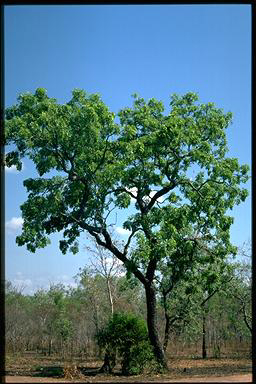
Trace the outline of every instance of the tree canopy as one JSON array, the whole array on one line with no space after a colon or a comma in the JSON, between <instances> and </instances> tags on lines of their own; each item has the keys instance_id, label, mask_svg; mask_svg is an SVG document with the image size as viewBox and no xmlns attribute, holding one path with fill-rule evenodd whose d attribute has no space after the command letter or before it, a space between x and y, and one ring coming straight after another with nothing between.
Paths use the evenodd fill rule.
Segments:
<instances>
[{"instance_id":1,"label":"tree canopy","mask_svg":"<svg viewBox=\"0 0 256 384\"><path fill-rule=\"evenodd\" d=\"M123 108L116 117L97 94L87 94L84 90L75 89L69 102L62 105L47 96L46 90L39 88L32 94L19 95L18 104L6 109L5 136L7 145L14 144L15 149L6 154L6 166L16 165L19 170L22 165L21 158L28 156L35 164L39 177L25 180L24 185L28 192L28 199L21 207L24 222L21 236L16 237L18 245L25 245L33 252L49 243L49 234L63 230L63 238L60 242L60 248L63 253L68 251L77 252L79 233L86 231L101 245L114 254L145 286L147 295L149 336L153 346L157 338L154 319L155 303L155 274L171 264L182 269L181 263L192 266L195 257L207 261L223 259L229 254L235 254L236 248L231 244L229 232L233 219L227 212L246 198L249 192L240 185L247 182L249 166L239 164L238 159L227 157L228 150L225 131L232 119L232 114L216 107L214 103L200 104L197 94L190 92L182 96L172 94L170 102L170 112L164 113L164 104L153 98L147 101L135 94L132 108ZM123 227L130 231L127 242L117 246L110 233L114 223L111 218L114 210L129 208L135 202L135 214L128 211Z\"/></svg>"}]
</instances>

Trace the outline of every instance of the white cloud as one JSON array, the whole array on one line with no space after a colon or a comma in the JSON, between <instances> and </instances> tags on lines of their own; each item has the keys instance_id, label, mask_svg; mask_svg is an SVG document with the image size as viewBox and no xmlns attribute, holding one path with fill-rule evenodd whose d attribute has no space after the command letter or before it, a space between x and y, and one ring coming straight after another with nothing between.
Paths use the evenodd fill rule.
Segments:
<instances>
[{"instance_id":1,"label":"white cloud","mask_svg":"<svg viewBox=\"0 0 256 384\"><path fill-rule=\"evenodd\" d=\"M129 189L128 187L127 191L131 193L135 196L137 196L137 191L139 190L135 187ZM132 197L131 198L131 203L135 203L136 199Z\"/></svg>"},{"instance_id":2,"label":"white cloud","mask_svg":"<svg viewBox=\"0 0 256 384\"><path fill-rule=\"evenodd\" d=\"M18 292L21 292L25 294L28 293L30 294L33 290L33 283L31 279L24 277L23 273L19 272L17 272L15 277L11 281L12 285L16 288Z\"/></svg>"},{"instance_id":3,"label":"white cloud","mask_svg":"<svg viewBox=\"0 0 256 384\"><path fill-rule=\"evenodd\" d=\"M163 202L164 198L165 197L161 196L156 200L159 202ZM158 191L151 191L150 194L151 199L157 192Z\"/></svg>"},{"instance_id":4,"label":"white cloud","mask_svg":"<svg viewBox=\"0 0 256 384\"><path fill-rule=\"evenodd\" d=\"M113 262L117 265L123 265L123 262L115 257L116 258L112 257L107 257L105 260L106 264L110 266L114 263Z\"/></svg>"},{"instance_id":5,"label":"white cloud","mask_svg":"<svg viewBox=\"0 0 256 384\"><path fill-rule=\"evenodd\" d=\"M122 261L115 257L107 257L105 261L107 266L109 267L113 266L113 262L115 266L117 268L123 267L123 265L124 265Z\"/></svg>"},{"instance_id":6,"label":"white cloud","mask_svg":"<svg viewBox=\"0 0 256 384\"><path fill-rule=\"evenodd\" d=\"M15 165L13 165L10 167L5 166L5 171L8 173L17 173L18 171Z\"/></svg>"},{"instance_id":7,"label":"white cloud","mask_svg":"<svg viewBox=\"0 0 256 384\"><path fill-rule=\"evenodd\" d=\"M121 227L115 227L115 230L118 234L123 235L127 235L131 234L131 231L128 230Z\"/></svg>"},{"instance_id":8,"label":"white cloud","mask_svg":"<svg viewBox=\"0 0 256 384\"><path fill-rule=\"evenodd\" d=\"M127 191L131 193L135 196L137 196L138 189L135 187L131 188L128 188Z\"/></svg>"},{"instance_id":9,"label":"white cloud","mask_svg":"<svg viewBox=\"0 0 256 384\"><path fill-rule=\"evenodd\" d=\"M12 219L6 222L6 229L11 231L15 231L22 228L22 227L24 220L20 217L16 218L18 217L12 217L14 218L10 218Z\"/></svg>"},{"instance_id":10,"label":"white cloud","mask_svg":"<svg viewBox=\"0 0 256 384\"><path fill-rule=\"evenodd\" d=\"M153 190L153 191L150 192L149 196L144 196L143 199L145 202L150 202L149 197L152 198L152 197L158 192ZM132 187L134 188L126 189L135 196L137 196L138 189L136 187ZM157 199L158 202L163 202L164 198L163 196L162 196ZM133 204L136 200L137 199L131 198L131 202L133 202Z\"/></svg>"},{"instance_id":11,"label":"white cloud","mask_svg":"<svg viewBox=\"0 0 256 384\"><path fill-rule=\"evenodd\" d=\"M32 295L40 290L44 290L48 291L52 285L55 285L60 283L64 285L64 287L68 289L69 287L76 288L78 283L75 283L73 278L66 275L50 276L38 276L36 277L26 276L21 272L16 272L14 277L8 279L13 285L16 289L24 294Z\"/></svg>"},{"instance_id":12,"label":"white cloud","mask_svg":"<svg viewBox=\"0 0 256 384\"><path fill-rule=\"evenodd\" d=\"M31 279L29 279L15 278L12 283L13 283L14 286L18 288L27 288L32 286L32 284L33 284Z\"/></svg>"},{"instance_id":13,"label":"white cloud","mask_svg":"<svg viewBox=\"0 0 256 384\"><path fill-rule=\"evenodd\" d=\"M9 173L16 174L24 170L25 168L24 162L22 160L22 167L21 171L18 171L15 165L13 165L10 167L5 166L5 172Z\"/></svg>"},{"instance_id":14,"label":"white cloud","mask_svg":"<svg viewBox=\"0 0 256 384\"><path fill-rule=\"evenodd\" d=\"M54 284L58 284L59 283L63 284L65 288L70 288L68 287L76 288L78 283L74 282L73 278L65 274L62 275L58 275L54 280ZM52 282L52 280L50 284L51 286Z\"/></svg>"},{"instance_id":15,"label":"white cloud","mask_svg":"<svg viewBox=\"0 0 256 384\"><path fill-rule=\"evenodd\" d=\"M67 289L71 287L72 288L77 288L77 283L76 283L72 281L68 282L64 282L63 284L65 287Z\"/></svg>"}]
</instances>

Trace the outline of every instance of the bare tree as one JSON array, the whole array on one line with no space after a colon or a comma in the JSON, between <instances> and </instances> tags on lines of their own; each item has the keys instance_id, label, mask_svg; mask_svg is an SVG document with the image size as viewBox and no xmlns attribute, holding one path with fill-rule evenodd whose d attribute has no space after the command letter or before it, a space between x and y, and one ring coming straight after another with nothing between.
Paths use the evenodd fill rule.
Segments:
<instances>
[{"instance_id":1,"label":"bare tree","mask_svg":"<svg viewBox=\"0 0 256 384\"><path fill-rule=\"evenodd\" d=\"M94 259L90 259L91 267L92 272L103 276L106 281L109 303L112 316L114 312L114 298L113 291L114 289L113 278L119 276L124 272L124 268L118 259L112 254L108 252L101 247L95 242L95 249L88 247L86 248L94 255Z\"/></svg>"}]
</instances>

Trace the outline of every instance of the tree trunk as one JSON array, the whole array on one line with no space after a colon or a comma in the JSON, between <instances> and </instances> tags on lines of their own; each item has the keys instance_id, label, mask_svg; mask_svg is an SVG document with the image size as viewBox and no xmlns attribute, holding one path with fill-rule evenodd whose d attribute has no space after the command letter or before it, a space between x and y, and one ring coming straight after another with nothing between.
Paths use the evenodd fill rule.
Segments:
<instances>
[{"instance_id":1,"label":"tree trunk","mask_svg":"<svg viewBox=\"0 0 256 384\"><path fill-rule=\"evenodd\" d=\"M114 351L110 351L108 347L105 352L104 361L103 365L100 369L99 372L102 373L112 373L114 368L116 364L116 352ZM112 317L113 316L114 310L112 294L110 284L109 278L107 278L107 287L109 300L111 312Z\"/></svg>"},{"instance_id":2,"label":"tree trunk","mask_svg":"<svg viewBox=\"0 0 256 384\"><path fill-rule=\"evenodd\" d=\"M244 304L243 302L242 309L243 317L245 324L250 332L252 336L252 327L249 323L248 316L246 312L245 302Z\"/></svg>"},{"instance_id":3,"label":"tree trunk","mask_svg":"<svg viewBox=\"0 0 256 384\"><path fill-rule=\"evenodd\" d=\"M171 324L170 319L170 317L168 313L167 302L167 293L166 295L163 291L163 300L165 316L165 327L164 338L163 349L165 354L166 352L169 340L170 328Z\"/></svg>"},{"instance_id":4,"label":"tree trunk","mask_svg":"<svg viewBox=\"0 0 256 384\"><path fill-rule=\"evenodd\" d=\"M202 357L204 360L207 356L206 341L206 333L205 329L206 317L204 313L203 316L203 324L202 341Z\"/></svg>"},{"instance_id":5,"label":"tree trunk","mask_svg":"<svg viewBox=\"0 0 256 384\"><path fill-rule=\"evenodd\" d=\"M151 343L153 347L154 354L157 361L161 366L163 369L167 370L167 363L164 351L160 342L158 334L157 326L157 322L156 299L156 294L155 289L152 283L145 285L146 296L147 308L147 321L149 338Z\"/></svg>"},{"instance_id":6,"label":"tree trunk","mask_svg":"<svg viewBox=\"0 0 256 384\"><path fill-rule=\"evenodd\" d=\"M108 349L107 347L104 358L104 362L102 366L99 370L99 373L112 373L114 368L116 364L116 351L110 351L109 347Z\"/></svg>"},{"instance_id":7,"label":"tree trunk","mask_svg":"<svg viewBox=\"0 0 256 384\"><path fill-rule=\"evenodd\" d=\"M164 352L166 352L168 344L169 339L170 327L170 317L165 313L166 322L165 324L165 328L164 339L163 348Z\"/></svg>"},{"instance_id":8,"label":"tree trunk","mask_svg":"<svg viewBox=\"0 0 256 384\"><path fill-rule=\"evenodd\" d=\"M109 278L107 278L107 285L109 300L110 304L111 314L113 315L114 312L113 299L111 290Z\"/></svg>"},{"instance_id":9,"label":"tree trunk","mask_svg":"<svg viewBox=\"0 0 256 384\"><path fill-rule=\"evenodd\" d=\"M52 338L50 337L48 341L48 355L50 356L51 355L52 347Z\"/></svg>"}]
</instances>

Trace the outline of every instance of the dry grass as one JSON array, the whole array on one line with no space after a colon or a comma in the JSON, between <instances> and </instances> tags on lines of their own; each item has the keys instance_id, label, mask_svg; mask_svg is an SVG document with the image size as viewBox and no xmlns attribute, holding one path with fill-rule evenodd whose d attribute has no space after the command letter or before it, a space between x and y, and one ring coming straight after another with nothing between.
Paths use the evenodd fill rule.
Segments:
<instances>
[{"instance_id":1,"label":"dry grass","mask_svg":"<svg viewBox=\"0 0 256 384\"><path fill-rule=\"evenodd\" d=\"M71 380L77 379L81 379L85 376L81 374L81 372L78 368L76 363L64 363L63 372L65 380L66 379Z\"/></svg>"},{"instance_id":2,"label":"dry grass","mask_svg":"<svg viewBox=\"0 0 256 384\"><path fill-rule=\"evenodd\" d=\"M57 357L53 357L38 356L33 354L22 356L6 356L6 374L12 376L48 377L52 377L66 379L72 381L89 380L92 382L97 381L110 381L117 382L129 379L120 375L120 366L117 366L113 375L96 375L97 369L101 367L102 361L90 359L83 361L76 359L65 361L61 360ZM252 372L252 363L250 359L243 358L235 359L227 358L213 359L211 358L203 360L198 358L194 359L181 357L173 357L168 359L169 372L164 374L147 374L131 377L130 376L129 381L164 381L172 379L176 379L194 377L195 379L199 377L210 377L245 374Z\"/></svg>"}]
</instances>

